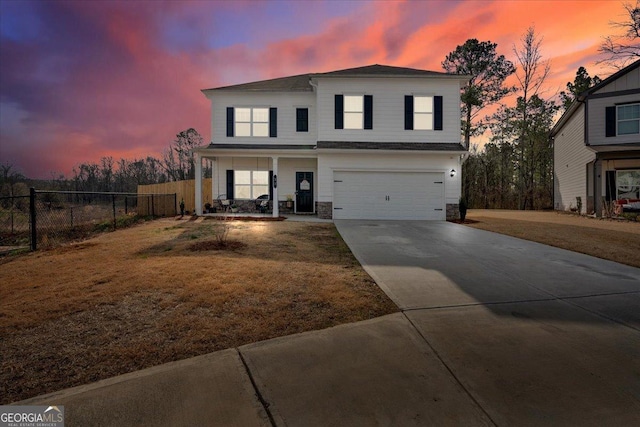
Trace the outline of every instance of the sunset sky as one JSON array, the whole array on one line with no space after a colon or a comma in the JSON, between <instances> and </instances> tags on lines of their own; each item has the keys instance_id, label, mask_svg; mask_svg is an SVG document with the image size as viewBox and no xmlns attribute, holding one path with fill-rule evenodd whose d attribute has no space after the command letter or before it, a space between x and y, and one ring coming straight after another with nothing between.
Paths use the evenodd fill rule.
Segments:
<instances>
[{"instance_id":1,"label":"sunset sky","mask_svg":"<svg viewBox=\"0 0 640 427\"><path fill-rule=\"evenodd\" d=\"M133 159L150 155L159 157L179 132L193 126L210 142L209 107L200 89L310 72L321 72L378 63L440 71L444 56L471 37L497 43L499 53L514 61L513 46L531 24L543 39L542 56L551 61L552 72L547 82L545 96L553 97L572 80L579 65L604 78L616 70L595 64L603 36L615 33L609 22L625 20L621 0L579 1L357 1L28 1L0 0L0 164L11 164L28 177L51 178L52 173L70 176L73 167L81 162L97 162L104 156Z\"/></svg>"}]
</instances>

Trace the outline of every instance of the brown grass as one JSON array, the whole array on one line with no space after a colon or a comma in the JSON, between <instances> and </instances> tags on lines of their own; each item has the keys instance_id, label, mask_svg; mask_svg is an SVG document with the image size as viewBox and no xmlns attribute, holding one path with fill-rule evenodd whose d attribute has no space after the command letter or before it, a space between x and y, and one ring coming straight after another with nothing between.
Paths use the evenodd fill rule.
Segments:
<instances>
[{"instance_id":1,"label":"brown grass","mask_svg":"<svg viewBox=\"0 0 640 427\"><path fill-rule=\"evenodd\" d=\"M367 319L398 310L359 265L337 233L333 225L289 222L235 222L175 220L166 219L103 235L84 242L21 256L0 258L0 403L7 403L167 362L270 338ZM215 239L218 227L231 226L227 242L237 242L221 250Z\"/></svg>"},{"instance_id":2,"label":"brown grass","mask_svg":"<svg viewBox=\"0 0 640 427\"><path fill-rule=\"evenodd\" d=\"M467 216L477 223L467 224L468 226L508 235L586 254L640 268L640 223L625 221L593 218L556 212L530 211L478 210L469 211Z\"/></svg>"}]
</instances>

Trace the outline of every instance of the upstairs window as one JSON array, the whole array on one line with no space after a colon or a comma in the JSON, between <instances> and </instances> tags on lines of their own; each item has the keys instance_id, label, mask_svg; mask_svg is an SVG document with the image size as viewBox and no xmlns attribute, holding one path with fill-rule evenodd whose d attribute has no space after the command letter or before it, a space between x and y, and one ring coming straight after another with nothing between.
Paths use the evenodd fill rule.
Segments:
<instances>
[{"instance_id":1,"label":"upstairs window","mask_svg":"<svg viewBox=\"0 0 640 427\"><path fill-rule=\"evenodd\" d=\"M308 108L296 108L296 132L308 132L309 128L309 112Z\"/></svg>"},{"instance_id":2,"label":"upstairs window","mask_svg":"<svg viewBox=\"0 0 640 427\"><path fill-rule=\"evenodd\" d=\"M363 96L361 95L356 96L350 95L344 95L344 129L363 129L364 105Z\"/></svg>"},{"instance_id":3,"label":"upstairs window","mask_svg":"<svg viewBox=\"0 0 640 427\"><path fill-rule=\"evenodd\" d=\"M235 108L235 136L242 137L269 137L269 108Z\"/></svg>"},{"instance_id":4,"label":"upstairs window","mask_svg":"<svg viewBox=\"0 0 640 427\"><path fill-rule=\"evenodd\" d=\"M443 131L443 96L405 95L404 110L404 130L428 130Z\"/></svg>"},{"instance_id":5,"label":"upstairs window","mask_svg":"<svg viewBox=\"0 0 640 427\"><path fill-rule=\"evenodd\" d=\"M619 135L640 134L640 104L631 104L629 105L623 105L617 106L617 134Z\"/></svg>"},{"instance_id":6,"label":"upstairs window","mask_svg":"<svg viewBox=\"0 0 640 427\"><path fill-rule=\"evenodd\" d=\"M433 130L433 96L413 96L414 106L414 119L413 123L414 125L413 130Z\"/></svg>"},{"instance_id":7,"label":"upstairs window","mask_svg":"<svg viewBox=\"0 0 640 427\"><path fill-rule=\"evenodd\" d=\"M351 129L360 130L362 129L369 130L373 129L373 95L347 95L337 94L335 97L335 129Z\"/></svg>"},{"instance_id":8,"label":"upstairs window","mask_svg":"<svg viewBox=\"0 0 640 427\"><path fill-rule=\"evenodd\" d=\"M226 120L227 124L226 137L277 137L277 108L253 107L227 107Z\"/></svg>"}]
</instances>

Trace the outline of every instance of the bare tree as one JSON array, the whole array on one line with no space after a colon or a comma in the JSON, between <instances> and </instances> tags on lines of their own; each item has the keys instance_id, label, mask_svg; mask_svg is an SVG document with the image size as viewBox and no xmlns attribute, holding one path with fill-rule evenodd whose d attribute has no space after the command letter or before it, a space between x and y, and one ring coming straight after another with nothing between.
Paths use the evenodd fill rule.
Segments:
<instances>
[{"instance_id":1,"label":"bare tree","mask_svg":"<svg viewBox=\"0 0 640 427\"><path fill-rule=\"evenodd\" d=\"M596 63L604 63L619 69L623 68L630 63L640 59L640 0L636 0L635 4L627 3L622 4L625 11L625 20L621 22L610 22L610 26L621 31L617 34L606 36L598 51L606 56L607 57Z\"/></svg>"},{"instance_id":2,"label":"bare tree","mask_svg":"<svg viewBox=\"0 0 640 427\"><path fill-rule=\"evenodd\" d=\"M516 144L516 150L518 154L518 167L519 175L517 184L520 209L533 208L534 196L537 154L547 148L538 146L545 143L536 124L540 119L537 115L546 115L556 107L552 102L544 101L541 96L541 88L550 73L550 61L542 61L541 45L543 39L535 34L535 27L529 27L521 39L521 46L517 48L514 44L513 51L517 60L518 69L515 74L519 85L519 90L521 94L518 98L515 109L515 120L517 124L518 140Z\"/></svg>"}]
</instances>

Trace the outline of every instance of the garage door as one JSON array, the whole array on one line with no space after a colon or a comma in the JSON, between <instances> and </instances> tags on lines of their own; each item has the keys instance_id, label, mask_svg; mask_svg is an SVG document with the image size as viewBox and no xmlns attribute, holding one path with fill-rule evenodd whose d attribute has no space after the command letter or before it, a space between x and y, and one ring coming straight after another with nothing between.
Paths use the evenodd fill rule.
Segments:
<instances>
[{"instance_id":1,"label":"garage door","mask_svg":"<svg viewBox=\"0 0 640 427\"><path fill-rule=\"evenodd\" d=\"M444 173L403 172L376 172L334 171L334 188L333 219L401 219L424 220L445 220L446 214L444 200Z\"/></svg>"}]
</instances>

